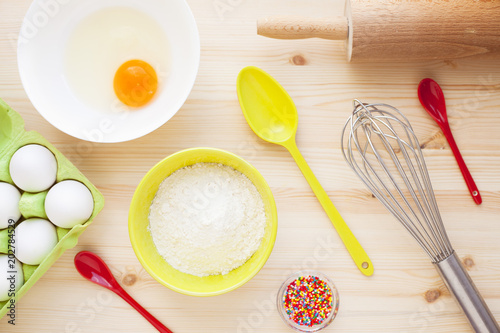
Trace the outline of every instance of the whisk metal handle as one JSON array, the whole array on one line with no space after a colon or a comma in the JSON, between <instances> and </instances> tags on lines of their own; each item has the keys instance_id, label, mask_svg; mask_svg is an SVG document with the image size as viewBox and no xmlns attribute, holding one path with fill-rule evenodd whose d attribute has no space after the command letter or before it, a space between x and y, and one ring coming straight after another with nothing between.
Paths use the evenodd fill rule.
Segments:
<instances>
[{"instance_id":1,"label":"whisk metal handle","mask_svg":"<svg viewBox=\"0 0 500 333\"><path fill-rule=\"evenodd\" d=\"M500 333L500 328L485 302L455 252L442 261L435 264L438 271L445 282L447 287L454 296L476 333Z\"/></svg>"},{"instance_id":2,"label":"whisk metal handle","mask_svg":"<svg viewBox=\"0 0 500 333\"><path fill-rule=\"evenodd\" d=\"M370 276L373 274L374 270L371 260L346 223L336 208L331 201L328 195L319 182L298 149L294 140L285 145L285 146L290 152L320 203L330 219L330 220L341 238L345 246L359 270L366 276Z\"/></svg>"}]
</instances>

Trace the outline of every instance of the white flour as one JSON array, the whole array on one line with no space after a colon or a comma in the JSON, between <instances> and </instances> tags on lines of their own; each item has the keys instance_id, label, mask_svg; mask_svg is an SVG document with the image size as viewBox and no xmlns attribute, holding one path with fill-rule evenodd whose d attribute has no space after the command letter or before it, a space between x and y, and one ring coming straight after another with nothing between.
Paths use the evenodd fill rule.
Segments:
<instances>
[{"instance_id":1,"label":"white flour","mask_svg":"<svg viewBox=\"0 0 500 333\"><path fill-rule=\"evenodd\" d=\"M198 276L225 274L245 263L261 245L266 225L266 218L263 201L257 189L247 177L229 166L213 163L198 163L178 170L168 177L162 182L150 207L149 222L149 229L158 252L167 262L179 271Z\"/></svg>"}]
</instances>

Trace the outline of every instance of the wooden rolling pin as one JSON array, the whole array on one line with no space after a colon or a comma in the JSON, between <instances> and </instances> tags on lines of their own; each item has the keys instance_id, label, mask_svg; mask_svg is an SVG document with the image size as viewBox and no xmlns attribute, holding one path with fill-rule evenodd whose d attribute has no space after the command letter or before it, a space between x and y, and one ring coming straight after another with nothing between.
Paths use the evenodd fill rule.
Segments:
<instances>
[{"instance_id":1,"label":"wooden rolling pin","mask_svg":"<svg viewBox=\"0 0 500 333\"><path fill-rule=\"evenodd\" d=\"M259 35L281 39L298 39L315 37L334 40L345 40L348 61L366 62L371 61L382 61L393 62L459 58L488 53L500 54L500 4L500 0L346 0L345 16L320 19L289 17L277 17L262 19L257 22L257 31Z\"/></svg>"}]
</instances>

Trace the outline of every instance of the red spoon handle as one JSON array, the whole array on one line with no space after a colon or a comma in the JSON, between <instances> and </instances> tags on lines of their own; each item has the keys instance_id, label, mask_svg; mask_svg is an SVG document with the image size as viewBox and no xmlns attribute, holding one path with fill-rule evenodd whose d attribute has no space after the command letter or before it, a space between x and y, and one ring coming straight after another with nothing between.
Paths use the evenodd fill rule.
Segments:
<instances>
[{"instance_id":1,"label":"red spoon handle","mask_svg":"<svg viewBox=\"0 0 500 333\"><path fill-rule=\"evenodd\" d=\"M467 167L463 158L455 141L450 128L448 124L444 124L441 128L449 144L458 164L463 176L470 193L474 201L478 205L482 203L482 199L478 189Z\"/></svg>"},{"instance_id":2,"label":"red spoon handle","mask_svg":"<svg viewBox=\"0 0 500 333\"><path fill-rule=\"evenodd\" d=\"M160 332L163 333L173 333L171 330L166 327L138 303L124 290L120 287L119 290L115 290L116 293L133 307Z\"/></svg>"}]
</instances>

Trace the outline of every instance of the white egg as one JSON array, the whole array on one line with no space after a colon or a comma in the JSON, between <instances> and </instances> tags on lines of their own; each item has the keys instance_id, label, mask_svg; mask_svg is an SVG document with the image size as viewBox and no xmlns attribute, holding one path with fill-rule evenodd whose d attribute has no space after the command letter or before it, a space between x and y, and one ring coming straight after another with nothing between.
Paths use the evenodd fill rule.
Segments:
<instances>
[{"instance_id":1,"label":"white egg","mask_svg":"<svg viewBox=\"0 0 500 333\"><path fill-rule=\"evenodd\" d=\"M13 257L9 259L8 255L2 254L0 256L0 301L5 301L9 299L20 289L24 282L24 277L21 263L17 259Z\"/></svg>"},{"instance_id":2,"label":"white egg","mask_svg":"<svg viewBox=\"0 0 500 333\"><path fill-rule=\"evenodd\" d=\"M117 98L114 91L113 84L115 73L122 64L130 60L137 59L147 62L155 69L159 82L157 96L162 88L161 82L165 80L170 67L170 56L168 39L159 23L149 15L139 10L129 7L110 7L92 13L79 22L75 28L69 35L66 45L64 64L66 77L70 87L79 101L91 107L93 111L108 113L122 112L124 107Z\"/></svg>"},{"instance_id":3,"label":"white egg","mask_svg":"<svg viewBox=\"0 0 500 333\"><path fill-rule=\"evenodd\" d=\"M38 265L43 261L56 245L58 241L57 236L56 227L50 222L43 219L34 218L23 221L16 227L14 236L16 247L15 254L18 260L25 264L34 265Z\"/></svg>"},{"instance_id":4,"label":"white egg","mask_svg":"<svg viewBox=\"0 0 500 333\"><path fill-rule=\"evenodd\" d=\"M0 229L6 229L9 225L9 220L14 221L10 223L14 223L18 221L21 215L19 208L19 203L21 196L21 194L18 189L14 186L8 183L0 182Z\"/></svg>"},{"instance_id":5,"label":"white egg","mask_svg":"<svg viewBox=\"0 0 500 333\"><path fill-rule=\"evenodd\" d=\"M55 183L57 172L57 162L53 153L45 147L35 144L31 144L22 147L16 151L10 161L9 168L10 176L17 187L27 192L40 192L46 190Z\"/></svg>"},{"instance_id":6,"label":"white egg","mask_svg":"<svg viewBox=\"0 0 500 333\"><path fill-rule=\"evenodd\" d=\"M63 228L71 228L76 225L85 223L92 214L94 206L93 196L88 188L80 182L72 180L65 180L54 185L49 191L45 200L45 211L49 220L56 225Z\"/></svg>"}]
</instances>

